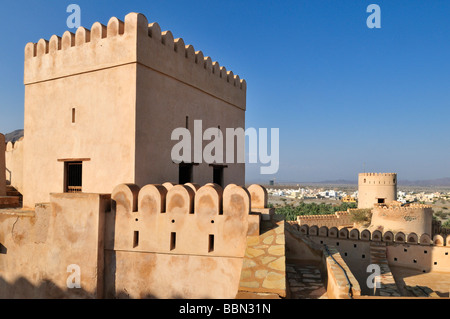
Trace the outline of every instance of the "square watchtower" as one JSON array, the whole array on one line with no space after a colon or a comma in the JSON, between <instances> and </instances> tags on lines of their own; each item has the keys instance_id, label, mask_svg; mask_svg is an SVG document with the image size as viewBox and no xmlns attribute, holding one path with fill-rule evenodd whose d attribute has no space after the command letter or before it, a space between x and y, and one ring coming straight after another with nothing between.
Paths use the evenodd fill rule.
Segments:
<instances>
[{"instance_id":1,"label":"square watchtower","mask_svg":"<svg viewBox=\"0 0 450 319\"><path fill-rule=\"evenodd\" d=\"M111 193L114 186L123 183L133 183L138 185L155 184L167 181L205 184L219 179L223 184L235 183L241 185L245 183L245 164L228 164L220 168L203 163L187 167L178 165L171 160L171 133L175 128L186 127L193 131L193 120L203 120L203 127L245 128L246 94L246 82L189 45L185 45L183 39L175 39L170 31L162 31L157 23L150 24L144 15L130 12L123 22L112 17L106 27L96 21L90 30L80 27L75 34L67 31L62 37L52 36L49 41L42 39L37 43L27 43L25 50L25 102L24 179L23 184L24 206L32 206L36 203L49 201L49 193L65 191L99 193Z\"/></svg>"}]
</instances>

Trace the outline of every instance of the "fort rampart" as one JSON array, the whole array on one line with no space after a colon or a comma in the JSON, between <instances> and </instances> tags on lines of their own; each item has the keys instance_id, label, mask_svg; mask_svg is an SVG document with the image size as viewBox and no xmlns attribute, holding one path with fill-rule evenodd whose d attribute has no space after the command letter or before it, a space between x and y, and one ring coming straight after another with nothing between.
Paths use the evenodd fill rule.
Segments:
<instances>
[{"instance_id":1,"label":"fort rampart","mask_svg":"<svg viewBox=\"0 0 450 319\"><path fill-rule=\"evenodd\" d=\"M247 189L231 184L224 189L212 183L201 187L195 184L175 185L167 182L163 185L148 185L142 188L132 184L117 185L112 194L52 194L50 203L36 205L35 211L0 210L0 267L1 271L0 298L223 298L234 298L238 293L248 237L258 237L262 215L270 216L271 210L260 205L267 201L267 193L263 187L253 185ZM81 289L67 289L67 281L74 266L81 270ZM273 242L282 249L275 251L280 260L276 265L277 274L284 280L284 246ZM260 293L277 291L280 295L285 295L285 285L277 290L261 287ZM254 214L252 207L260 211Z\"/></svg>"}]
</instances>

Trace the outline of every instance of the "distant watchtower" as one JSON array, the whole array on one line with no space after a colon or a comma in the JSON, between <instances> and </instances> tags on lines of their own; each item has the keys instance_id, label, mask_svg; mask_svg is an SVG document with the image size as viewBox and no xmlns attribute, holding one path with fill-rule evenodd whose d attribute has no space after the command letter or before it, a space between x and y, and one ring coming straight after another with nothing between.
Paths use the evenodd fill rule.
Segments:
<instances>
[{"instance_id":1,"label":"distant watchtower","mask_svg":"<svg viewBox=\"0 0 450 319\"><path fill-rule=\"evenodd\" d=\"M358 201L358 208L373 208L374 204L387 204L397 200L397 174L393 173L361 173L359 175L358 190L359 188Z\"/></svg>"}]
</instances>

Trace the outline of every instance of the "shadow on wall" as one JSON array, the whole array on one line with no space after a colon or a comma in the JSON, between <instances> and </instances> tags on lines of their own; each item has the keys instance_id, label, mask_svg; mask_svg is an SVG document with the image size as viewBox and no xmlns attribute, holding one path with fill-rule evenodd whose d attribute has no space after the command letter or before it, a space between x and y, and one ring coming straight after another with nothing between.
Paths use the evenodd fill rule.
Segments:
<instances>
[{"instance_id":1,"label":"shadow on wall","mask_svg":"<svg viewBox=\"0 0 450 319\"><path fill-rule=\"evenodd\" d=\"M42 280L41 284L37 286L33 285L29 280L23 277L18 278L13 284L6 281L0 276L0 286L2 289L0 292L0 299L94 299L91 293L88 292L81 288L75 288L71 289L67 288L63 289L54 284L51 280L47 279ZM111 297L108 299L131 299L129 295L125 292L121 292L115 297ZM158 299L151 295L147 295L140 297L143 299ZM183 299L182 296L173 296L173 299Z\"/></svg>"},{"instance_id":2,"label":"shadow on wall","mask_svg":"<svg viewBox=\"0 0 450 319\"><path fill-rule=\"evenodd\" d=\"M0 287L2 288L0 291L0 299L93 299L90 293L82 289L68 289L70 288L62 289L48 279L43 279L40 285L36 286L32 284L29 280L23 277L19 277L13 284L0 277Z\"/></svg>"}]
</instances>

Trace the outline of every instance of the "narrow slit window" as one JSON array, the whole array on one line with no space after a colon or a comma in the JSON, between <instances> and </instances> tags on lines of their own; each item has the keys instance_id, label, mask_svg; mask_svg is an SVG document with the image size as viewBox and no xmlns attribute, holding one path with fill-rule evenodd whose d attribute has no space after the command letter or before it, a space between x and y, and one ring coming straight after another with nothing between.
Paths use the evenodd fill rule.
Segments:
<instances>
[{"instance_id":1,"label":"narrow slit window","mask_svg":"<svg viewBox=\"0 0 450 319\"><path fill-rule=\"evenodd\" d=\"M171 234L170 246L170 250L172 251L176 249L176 234L177 233L173 232Z\"/></svg>"},{"instance_id":2,"label":"narrow slit window","mask_svg":"<svg viewBox=\"0 0 450 319\"><path fill-rule=\"evenodd\" d=\"M76 123L76 109L74 108L72 108L72 123Z\"/></svg>"},{"instance_id":3,"label":"narrow slit window","mask_svg":"<svg viewBox=\"0 0 450 319\"><path fill-rule=\"evenodd\" d=\"M209 235L209 244L208 248L209 246L208 251L209 253L214 252L214 235Z\"/></svg>"},{"instance_id":4,"label":"narrow slit window","mask_svg":"<svg viewBox=\"0 0 450 319\"><path fill-rule=\"evenodd\" d=\"M186 129L189 129L189 116L186 116L186 120L185 125Z\"/></svg>"},{"instance_id":5,"label":"narrow slit window","mask_svg":"<svg viewBox=\"0 0 450 319\"><path fill-rule=\"evenodd\" d=\"M135 231L134 233L133 244L133 248L135 248L139 246L139 231Z\"/></svg>"}]
</instances>

